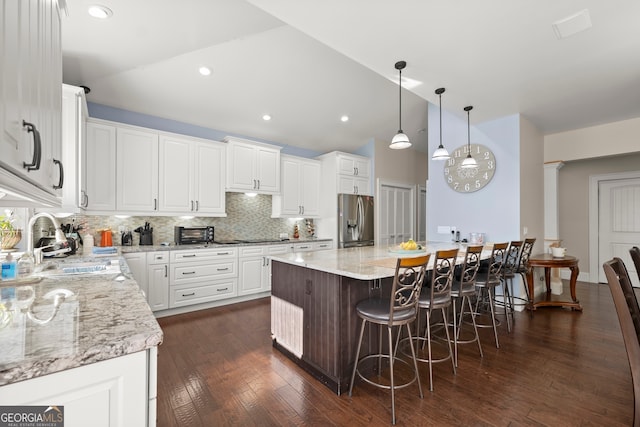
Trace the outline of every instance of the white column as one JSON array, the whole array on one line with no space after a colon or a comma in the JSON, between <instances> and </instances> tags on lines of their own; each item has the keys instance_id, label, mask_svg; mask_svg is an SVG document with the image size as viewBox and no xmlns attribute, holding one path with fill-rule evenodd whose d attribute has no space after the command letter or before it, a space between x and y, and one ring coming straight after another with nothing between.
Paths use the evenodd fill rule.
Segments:
<instances>
[{"instance_id":1,"label":"white column","mask_svg":"<svg viewBox=\"0 0 640 427\"><path fill-rule=\"evenodd\" d=\"M560 239L559 230L558 188L558 182L559 170L565 164L561 161L544 163L544 226L545 244L544 248L547 253L550 244ZM562 284L558 269L552 269L551 274L551 289L552 293L558 295L562 293Z\"/></svg>"}]
</instances>

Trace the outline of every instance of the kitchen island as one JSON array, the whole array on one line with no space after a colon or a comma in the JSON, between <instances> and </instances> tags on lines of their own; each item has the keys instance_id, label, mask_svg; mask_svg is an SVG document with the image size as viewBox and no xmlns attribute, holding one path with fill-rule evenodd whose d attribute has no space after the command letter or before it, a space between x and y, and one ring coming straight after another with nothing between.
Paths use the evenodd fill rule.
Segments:
<instances>
[{"instance_id":1,"label":"kitchen island","mask_svg":"<svg viewBox=\"0 0 640 427\"><path fill-rule=\"evenodd\" d=\"M23 279L0 282L0 340L2 347L0 354L0 402L4 405L64 405L65 426L110 425L134 426L155 425L156 371L157 346L162 342L163 334L136 282L131 277L124 259L119 257L99 258L71 256L63 259L56 259L53 268Z\"/></svg>"},{"instance_id":2,"label":"kitchen island","mask_svg":"<svg viewBox=\"0 0 640 427\"><path fill-rule=\"evenodd\" d=\"M416 256L441 250L459 247L463 251L465 246L452 243L432 243L425 245L423 253L406 254L390 253L388 247L362 247L272 256L272 281L271 326L274 346L338 394L348 389L358 338L359 320L355 310L356 304L361 300L390 292L397 256ZM363 344L363 354L377 348L377 334L370 331L366 334Z\"/></svg>"}]
</instances>

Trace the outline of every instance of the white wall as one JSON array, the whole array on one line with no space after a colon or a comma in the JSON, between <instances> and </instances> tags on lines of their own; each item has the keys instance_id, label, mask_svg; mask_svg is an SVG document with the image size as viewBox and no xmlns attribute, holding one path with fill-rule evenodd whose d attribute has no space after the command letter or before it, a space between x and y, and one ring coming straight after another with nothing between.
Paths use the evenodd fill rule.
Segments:
<instances>
[{"instance_id":1,"label":"white wall","mask_svg":"<svg viewBox=\"0 0 640 427\"><path fill-rule=\"evenodd\" d=\"M567 161L602 157L636 152L640 152L640 117L622 121L548 135L544 137L544 162L559 161Z\"/></svg>"},{"instance_id":2,"label":"white wall","mask_svg":"<svg viewBox=\"0 0 640 427\"><path fill-rule=\"evenodd\" d=\"M471 127L471 142L487 146L494 152L496 159L496 170L492 181L482 189L474 193L462 194L450 189L445 181L443 171L443 163L429 160L429 178L427 192L427 230L430 240L450 240L451 235L437 234L437 226L454 226L461 231L461 237L468 237L468 232L485 232L487 241L494 242L516 240L520 235L520 144L519 115L514 115ZM456 116L443 110L443 143L449 152L467 143L467 125L466 116ZM429 103L429 122L437 125L429 127L429 157L439 144L439 108Z\"/></svg>"}]
</instances>

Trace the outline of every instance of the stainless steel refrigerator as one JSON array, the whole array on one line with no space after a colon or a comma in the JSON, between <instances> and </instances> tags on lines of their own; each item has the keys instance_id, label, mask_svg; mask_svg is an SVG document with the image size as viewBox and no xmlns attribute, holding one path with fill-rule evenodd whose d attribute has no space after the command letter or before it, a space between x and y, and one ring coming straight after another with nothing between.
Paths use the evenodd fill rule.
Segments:
<instances>
[{"instance_id":1,"label":"stainless steel refrigerator","mask_svg":"<svg viewBox=\"0 0 640 427\"><path fill-rule=\"evenodd\" d=\"M369 196L348 194L338 194L338 248L345 248L363 246L374 246L374 200L373 196Z\"/></svg>"}]
</instances>

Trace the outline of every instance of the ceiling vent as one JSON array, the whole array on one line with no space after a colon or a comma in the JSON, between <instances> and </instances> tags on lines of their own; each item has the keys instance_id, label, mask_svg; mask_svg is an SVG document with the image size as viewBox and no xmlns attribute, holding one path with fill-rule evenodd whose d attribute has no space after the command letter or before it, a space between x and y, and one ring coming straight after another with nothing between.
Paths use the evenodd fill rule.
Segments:
<instances>
[{"instance_id":1,"label":"ceiling vent","mask_svg":"<svg viewBox=\"0 0 640 427\"><path fill-rule=\"evenodd\" d=\"M558 39L563 39L588 29L592 27L591 21L588 9L584 9L578 13L557 21L552 24L553 29Z\"/></svg>"}]
</instances>

